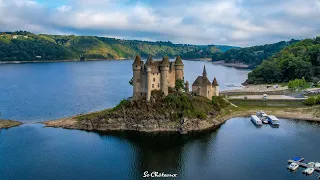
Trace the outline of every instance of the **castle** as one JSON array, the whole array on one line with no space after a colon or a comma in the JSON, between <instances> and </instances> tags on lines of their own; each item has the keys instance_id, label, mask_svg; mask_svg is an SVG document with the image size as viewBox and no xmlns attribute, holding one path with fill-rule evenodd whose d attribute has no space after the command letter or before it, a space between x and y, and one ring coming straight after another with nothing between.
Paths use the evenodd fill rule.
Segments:
<instances>
[{"instance_id":1,"label":"castle","mask_svg":"<svg viewBox=\"0 0 320 180\"><path fill-rule=\"evenodd\" d=\"M168 89L175 87L176 80L184 80L184 65L181 58L178 56L174 62L169 61L168 57L163 57L162 61L154 61L150 55L145 63L141 60L140 56L136 56L133 65L132 63L133 75L132 83L133 87L133 99L139 99L145 97L148 102L151 98L151 91L156 90L161 90L166 97L168 94ZM214 96L219 96L219 86L215 78L212 84L208 80L205 68L204 66L204 71L203 76L199 76L193 84L192 87L192 92L196 95L207 97L209 100ZM189 87L188 86L189 82L186 82L186 91L188 92Z\"/></svg>"}]
</instances>

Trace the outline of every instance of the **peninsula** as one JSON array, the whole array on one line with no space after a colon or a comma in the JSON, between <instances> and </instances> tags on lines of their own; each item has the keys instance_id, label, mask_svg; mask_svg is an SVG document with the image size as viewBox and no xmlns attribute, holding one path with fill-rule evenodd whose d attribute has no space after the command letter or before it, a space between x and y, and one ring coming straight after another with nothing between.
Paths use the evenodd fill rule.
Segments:
<instances>
[{"instance_id":1,"label":"peninsula","mask_svg":"<svg viewBox=\"0 0 320 180\"><path fill-rule=\"evenodd\" d=\"M20 122L8 120L1 120L0 118L0 129L4 129L13 127L21 125L23 123Z\"/></svg>"},{"instance_id":2,"label":"peninsula","mask_svg":"<svg viewBox=\"0 0 320 180\"><path fill-rule=\"evenodd\" d=\"M127 131L150 132L172 132L184 134L192 132L214 129L218 127L226 121L234 117L249 116L262 109L266 112L277 116L281 118L287 118L307 120L320 121L320 115L319 106L315 106L309 107L302 104L303 100L257 100L228 98L226 94L230 95L230 92L220 92L218 81L215 77L211 83L207 75L205 66L202 75L197 77L192 85L192 91L189 93L189 82L184 82L184 66L180 56L176 58L175 62L170 62L167 57L163 57L162 61L153 61L151 56L144 63L138 55L132 65L133 77L130 83L133 87L133 97L120 101L120 104L113 108L97 112L67 118L44 122L47 127L60 127L70 129L77 129L91 131ZM283 93L283 91L279 91L274 93Z\"/></svg>"}]
</instances>

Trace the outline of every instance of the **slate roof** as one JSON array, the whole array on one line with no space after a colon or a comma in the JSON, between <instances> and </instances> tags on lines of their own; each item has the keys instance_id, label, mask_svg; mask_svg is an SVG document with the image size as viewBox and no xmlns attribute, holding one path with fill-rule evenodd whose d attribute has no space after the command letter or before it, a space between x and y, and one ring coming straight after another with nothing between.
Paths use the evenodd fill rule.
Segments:
<instances>
[{"instance_id":1,"label":"slate roof","mask_svg":"<svg viewBox=\"0 0 320 180\"><path fill-rule=\"evenodd\" d=\"M218 82L217 81L215 77L212 84L214 86L219 86Z\"/></svg>"},{"instance_id":2,"label":"slate roof","mask_svg":"<svg viewBox=\"0 0 320 180\"><path fill-rule=\"evenodd\" d=\"M141 63L141 59L139 55L137 55L135 59L133 64L136 65L140 65Z\"/></svg>"},{"instance_id":3,"label":"slate roof","mask_svg":"<svg viewBox=\"0 0 320 180\"><path fill-rule=\"evenodd\" d=\"M180 56L177 56L175 63L177 65L183 65L183 64L182 60Z\"/></svg>"},{"instance_id":4,"label":"slate roof","mask_svg":"<svg viewBox=\"0 0 320 180\"><path fill-rule=\"evenodd\" d=\"M193 86L211 86L211 82L209 81L207 77L202 76L198 76L197 78L192 85Z\"/></svg>"}]
</instances>

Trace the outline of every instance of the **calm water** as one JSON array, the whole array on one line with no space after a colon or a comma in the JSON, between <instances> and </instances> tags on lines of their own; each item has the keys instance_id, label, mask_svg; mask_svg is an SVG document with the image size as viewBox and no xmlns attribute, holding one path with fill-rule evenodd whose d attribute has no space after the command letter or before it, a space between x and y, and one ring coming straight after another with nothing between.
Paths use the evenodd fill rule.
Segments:
<instances>
[{"instance_id":1,"label":"calm water","mask_svg":"<svg viewBox=\"0 0 320 180\"><path fill-rule=\"evenodd\" d=\"M111 180L134 179L142 179L143 171L155 171L178 174L178 179L202 180L211 179L228 180L239 179L248 180L293 179L298 180L316 179L319 172L309 176L303 175L301 167L295 174L286 170L287 160L296 156L305 157L307 161L320 161L319 149L320 125L316 123L288 120L281 120L281 128L272 128L267 125L261 128L256 128L248 118L235 118L227 122L214 132L191 137L173 136L151 136L131 134L106 135L90 132L49 128L45 128L37 124L27 124L20 127L0 131L0 179L28 179L32 180L53 179L72 179L76 180L89 179L106 179Z\"/></svg>"},{"instance_id":2,"label":"calm water","mask_svg":"<svg viewBox=\"0 0 320 180\"><path fill-rule=\"evenodd\" d=\"M25 124L21 126L5 130L0 130L0 180L14 179L41 180L69 179L73 180L92 179L112 180L141 179L144 171L154 171L179 174L177 179L223 179L243 179L247 180L266 179L316 179L318 174L310 176L304 176L300 168L295 174L286 170L287 160L296 156L301 156L310 161L320 161L319 149L320 129L320 124L293 120L281 120L281 128L272 128L268 126L257 128L246 118L236 118L228 121L214 132L208 132L187 137L178 135L144 135L132 133L103 134L91 132L50 128L45 128L40 124ZM53 119L94 111L114 106L122 99L131 96L132 90L128 83L132 75L131 68L132 61L97 61L95 62L46 63L10 65L0 65L0 106L1 118L19 120L27 123ZM211 81L216 75L222 89L228 89L227 84L239 85L246 80L248 71L215 65L205 62L185 61L185 77L192 83L198 75L202 73L203 64L205 64Z\"/></svg>"},{"instance_id":3,"label":"calm water","mask_svg":"<svg viewBox=\"0 0 320 180\"><path fill-rule=\"evenodd\" d=\"M5 119L19 120L25 122L37 122L71 116L82 113L86 113L113 107L123 99L132 95L132 87L128 83L132 76L132 59L125 61L103 61L81 62L44 63L0 65L0 118ZM241 70L213 64L209 62L184 61L185 67L185 78L192 84L197 77L202 74L203 65L206 64L208 76L211 82L216 75L220 84L222 90L229 88L225 85L232 84L239 85L247 79L248 70Z\"/></svg>"}]
</instances>

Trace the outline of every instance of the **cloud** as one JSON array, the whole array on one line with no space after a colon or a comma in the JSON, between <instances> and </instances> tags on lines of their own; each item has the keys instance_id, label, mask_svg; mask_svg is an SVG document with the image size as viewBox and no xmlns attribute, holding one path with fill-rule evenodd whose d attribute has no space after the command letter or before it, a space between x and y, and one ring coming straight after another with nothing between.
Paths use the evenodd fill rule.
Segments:
<instances>
[{"instance_id":1,"label":"cloud","mask_svg":"<svg viewBox=\"0 0 320 180\"><path fill-rule=\"evenodd\" d=\"M248 46L269 43L296 38L312 38L320 34L320 0L284 0L280 1L258 0L166 0L159 1L147 0L71 0L62 1L57 0L55 5L46 1L26 0L0 0L0 31L5 31L26 30L37 33L49 33L91 35L115 37L128 39L155 40L171 41L175 43L202 44L225 44L243 46Z\"/></svg>"}]
</instances>

